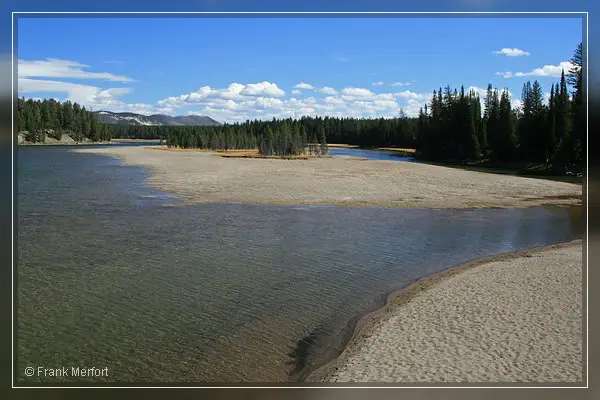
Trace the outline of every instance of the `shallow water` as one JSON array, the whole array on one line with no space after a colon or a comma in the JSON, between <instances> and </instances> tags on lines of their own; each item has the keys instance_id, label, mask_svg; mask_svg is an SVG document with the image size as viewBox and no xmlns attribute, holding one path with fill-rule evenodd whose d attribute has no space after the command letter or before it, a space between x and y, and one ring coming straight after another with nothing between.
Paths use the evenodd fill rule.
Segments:
<instances>
[{"instance_id":1,"label":"shallow water","mask_svg":"<svg viewBox=\"0 0 600 400\"><path fill-rule=\"evenodd\" d=\"M95 379L122 382L266 382L296 380L340 351L357 318L382 303L387 293L405 286L420 277L483 256L570 240L581 230L578 221L568 209L548 208L472 210L387 209L375 207L353 208L229 204L179 205L179 198L145 185L146 169L121 165L116 158L71 152L59 147L19 147L18 165L17 312L18 323L17 372L22 379L25 366L83 366L108 367L109 377Z\"/></svg>"},{"instance_id":2,"label":"shallow water","mask_svg":"<svg viewBox=\"0 0 600 400\"><path fill-rule=\"evenodd\" d=\"M328 150L329 154L333 156L348 156L365 158L371 160L403 161L414 162L418 162L412 157L408 157L401 155L397 152L388 150L375 150L355 148L344 148L330 147Z\"/></svg>"}]
</instances>

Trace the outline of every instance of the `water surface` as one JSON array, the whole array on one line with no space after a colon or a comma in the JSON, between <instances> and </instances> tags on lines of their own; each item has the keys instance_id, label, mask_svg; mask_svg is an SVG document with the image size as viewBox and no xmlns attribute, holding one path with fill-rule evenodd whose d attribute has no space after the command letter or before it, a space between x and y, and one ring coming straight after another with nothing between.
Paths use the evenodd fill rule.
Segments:
<instances>
[{"instance_id":1,"label":"water surface","mask_svg":"<svg viewBox=\"0 0 600 400\"><path fill-rule=\"evenodd\" d=\"M369 160L381 160L394 161L417 162L413 157L407 157L402 155L395 151L385 150L377 150L354 148L347 148L329 147L328 151L330 155L337 156L348 156L365 158Z\"/></svg>"},{"instance_id":2,"label":"water surface","mask_svg":"<svg viewBox=\"0 0 600 400\"><path fill-rule=\"evenodd\" d=\"M112 157L75 153L60 147L19 147L18 163L17 312L18 323L17 372L29 366L57 367L75 365L108 367L110 382L271 382L295 380L340 351L357 318L382 303L387 293L405 286L420 277L483 256L570 240L580 231L568 209L550 208L469 210L390 209L375 207L353 208L227 204L181 205L177 197L144 184L147 174L144 168L125 166Z\"/></svg>"}]
</instances>

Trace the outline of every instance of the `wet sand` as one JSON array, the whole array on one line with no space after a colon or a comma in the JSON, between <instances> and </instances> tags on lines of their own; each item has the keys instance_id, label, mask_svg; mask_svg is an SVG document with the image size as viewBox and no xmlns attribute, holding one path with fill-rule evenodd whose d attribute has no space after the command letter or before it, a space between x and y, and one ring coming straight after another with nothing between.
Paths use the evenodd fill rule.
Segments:
<instances>
[{"instance_id":1,"label":"wet sand","mask_svg":"<svg viewBox=\"0 0 600 400\"><path fill-rule=\"evenodd\" d=\"M581 205L582 185L563 182L471 171L419 163L341 158L337 157L299 160L224 158L210 152L171 152L142 147L101 148L75 149L76 152L101 154L119 157L125 165L146 166L150 172L149 183L159 188L185 197L188 202L196 203L217 202L241 202L265 204L363 206L374 206L416 208L471 208L494 207L525 207L543 205Z\"/></svg>"},{"instance_id":2,"label":"wet sand","mask_svg":"<svg viewBox=\"0 0 600 400\"><path fill-rule=\"evenodd\" d=\"M340 357L311 374L307 380L314 382L403 382L412 383L435 382L516 382L554 383L583 382L582 323L582 240L567 243L491 257L466 264L420 280L406 289L390 296L387 306L365 317L360 321L350 342Z\"/></svg>"}]
</instances>

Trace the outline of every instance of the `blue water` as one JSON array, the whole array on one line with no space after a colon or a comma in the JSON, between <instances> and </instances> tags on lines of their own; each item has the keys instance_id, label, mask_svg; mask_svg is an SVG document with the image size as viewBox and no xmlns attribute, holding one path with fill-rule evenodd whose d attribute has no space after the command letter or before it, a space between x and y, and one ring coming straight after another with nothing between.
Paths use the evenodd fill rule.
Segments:
<instances>
[{"instance_id":1,"label":"blue water","mask_svg":"<svg viewBox=\"0 0 600 400\"><path fill-rule=\"evenodd\" d=\"M400 156L397 152L384 150L372 150L353 148L335 148L329 147L329 154L333 156L347 156L360 157L365 158L371 160L380 160L397 161L412 162L416 161L411 157Z\"/></svg>"}]
</instances>

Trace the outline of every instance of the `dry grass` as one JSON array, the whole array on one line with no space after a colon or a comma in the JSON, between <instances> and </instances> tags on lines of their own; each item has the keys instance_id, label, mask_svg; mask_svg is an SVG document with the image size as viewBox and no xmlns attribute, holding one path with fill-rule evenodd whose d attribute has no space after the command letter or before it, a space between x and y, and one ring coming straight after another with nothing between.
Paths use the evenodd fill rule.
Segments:
<instances>
[{"instance_id":1,"label":"dry grass","mask_svg":"<svg viewBox=\"0 0 600 400\"><path fill-rule=\"evenodd\" d=\"M328 146L331 147L348 148L359 148L359 146L358 145L340 144L333 144L329 143Z\"/></svg>"},{"instance_id":2,"label":"dry grass","mask_svg":"<svg viewBox=\"0 0 600 400\"><path fill-rule=\"evenodd\" d=\"M215 152L212 150L203 149L197 148L185 148L173 147L169 147L165 145L156 145L152 146L144 146L144 148L149 149L165 151L174 152L205 152L203 153Z\"/></svg>"},{"instance_id":3,"label":"dry grass","mask_svg":"<svg viewBox=\"0 0 600 400\"><path fill-rule=\"evenodd\" d=\"M222 157L231 158L245 158L268 159L276 159L299 160L307 160L313 158L321 158L332 157L330 156L321 156L309 154L288 156L268 156L262 155L256 150L230 150L226 151L217 151L216 154Z\"/></svg>"},{"instance_id":4,"label":"dry grass","mask_svg":"<svg viewBox=\"0 0 600 400\"><path fill-rule=\"evenodd\" d=\"M191 152L214 153L222 157L229 158L245 158L268 159L283 159L306 160L313 158L326 158L331 156L304 155L288 156L267 156L261 155L257 149L241 149L219 150L192 148L182 148L163 146L145 146L145 148L172 152Z\"/></svg>"},{"instance_id":5,"label":"dry grass","mask_svg":"<svg viewBox=\"0 0 600 400\"><path fill-rule=\"evenodd\" d=\"M118 138L114 138L110 140L113 142L133 143L136 143L155 142L160 141L160 139L134 139Z\"/></svg>"},{"instance_id":6,"label":"dry grass","mask_svg":"<svg viewBox=\"0 0 600 400\"><path fill-rule=\"evenodd\" d=\"M385 147L376 148L379 150L396 151L408 153L412 153L414 154L416 150L415 149L407 148L386 147Z\"/></svg>"}]
</instances>

